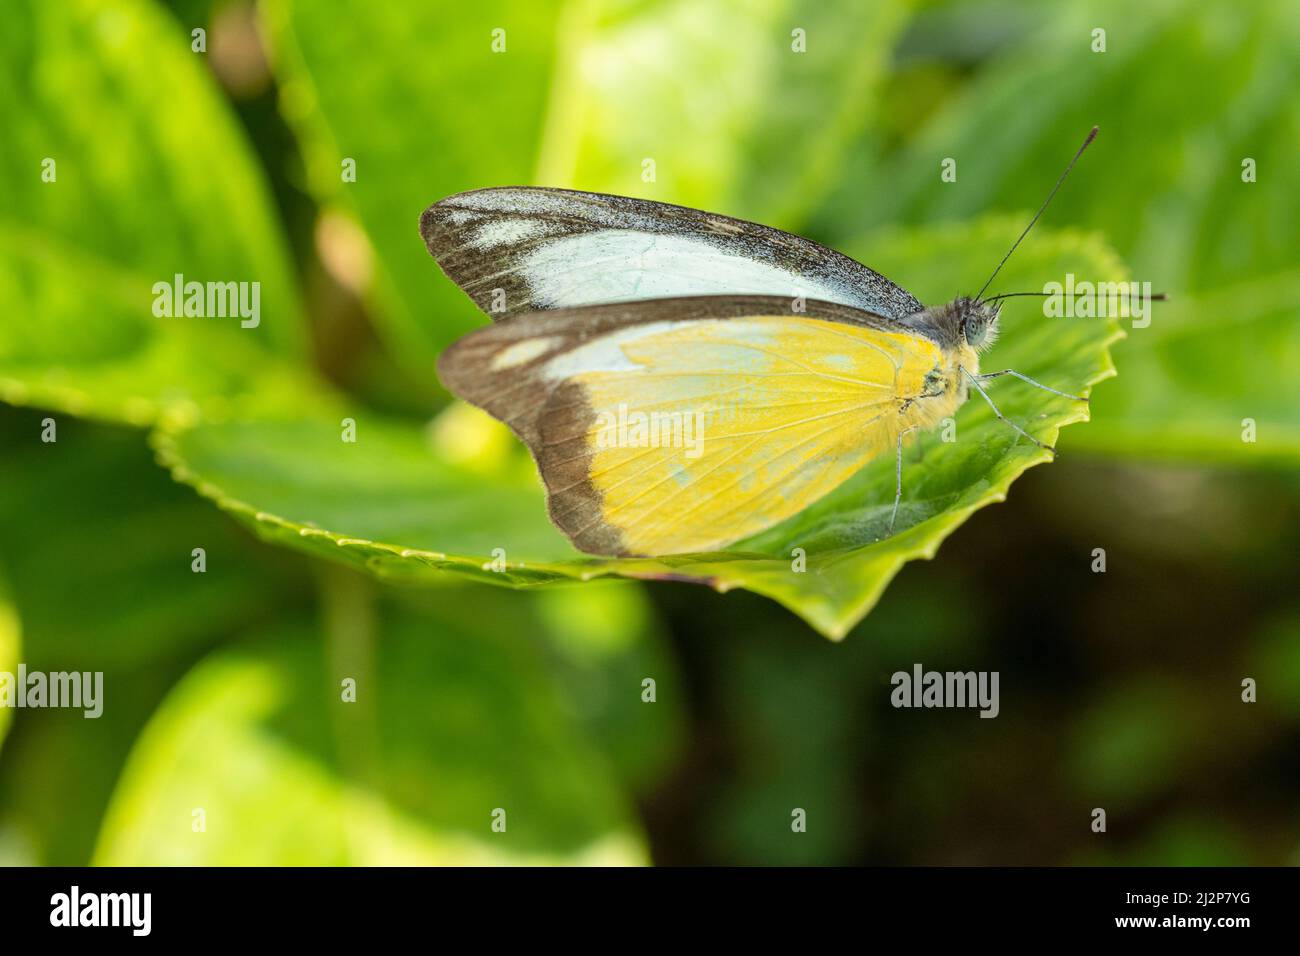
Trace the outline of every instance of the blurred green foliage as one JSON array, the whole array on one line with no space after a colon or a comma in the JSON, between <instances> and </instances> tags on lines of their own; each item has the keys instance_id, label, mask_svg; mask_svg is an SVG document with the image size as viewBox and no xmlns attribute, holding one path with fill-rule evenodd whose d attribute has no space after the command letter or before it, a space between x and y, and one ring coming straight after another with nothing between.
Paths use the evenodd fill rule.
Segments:
<instances>
[{"instance_id":1,"label":"blurred green foliage","mask_svg":"<svg viewBox=\"0 0 1300 956\"><path fill-rule=\"evenodd\" d=\"M927 49L925 32L904 46L891 103L909 120L916 105L908 90L920 77L929 77L935 101L921 105L930 118L901 147L873 162L872 176L888 189L848 189L826 213L823 228L854 229L865 223L963 219L993 208L1033 208L1025 183L1047 181L1062 151L1093 123L1101 127L1101 137L1054 203L1049 220L1102 230L1129 266L1133 277L1173 296L1147 329L1137 329L1114 353L1124 375L1096 395L1093 427L1078 430L1078 442L1092 450L1143 456L1191 456L1295 464L1300 458L1300 352L1297 319L1300 175L1293 159L1300 149L1300 25L1294 4L1279 0L1250 3L1157 0L1135 11L1129 3L1106 1L1059 5L1012 4L1005 20L967 10L987 55L974 77ZM943 156L961 157L957 188L935 189L933 170ZM1243 448L1240 421L1250 416L1268 438ZM1105 29L1106 52L1093 53L1095 29ZM1252 161L1254 181L1243 181L1243 162Z\"/></svg>"},{"instance_id":2,"label":"blurred green foliage","mask_svg":"<svg viewBox=\"0 0 1300 956\"><path fill-rule=\"evenodd\" d=\"M303 0L17 3L0 38L0 668L103 670L105 715L0 709L0 863L1292 863L1300 861L1300 21L1286 2L484 2L454 14L426 5L314 4ZM744 544L743 554L611 563L581 557L547 523L531 466L500 431L447 402L431 372L439 350L483 321L432 263L415 233L419 210L441 195L485 185L539 182L685 203L794 229L842 249L932 302L978 287L1092 123L1103 131L997 289L1034 290L1071 273L1141 280L1170 293L1113 351L1117 374L1063 438L1064 460L1017 481L1013 505L975 514L1041 458L972 402L960 414L963 444L924 443L908 470L907 518L917 523L874 542L892 498L892 462L877 462L825 502ZM986 368L1011 366L1069 391L1107 375L1116 326L1044 320L1032 303L1014 302ZM888 707L889 674L921 660L928 668L1000 670L1003 712L986 720ZM262 324L154 318L151 284L185 278L259 280ZM1014 383L998 383L998 401L1053 441L1078 408ZM773 597L843 644L829 644L776 605L697 586L583 581L611 573L704 581ZM809 572L792 582L789 551L809 549ZM339 419L358 420L358 443L339 442ZM505 574L486 570L495 547L507 547ZM1092 807L1105 807L1110 829L1087 829ZM1259 702L1243 704L1243 678L1258 682ZM943 183L940 162L955 157L957 182ZM807 833L789 827L794 808L808 812ZM491 813L506 810L508 829L494 833Z\"/></svg>"},{"instance_id":3,"label":"blurred green foliage","mask_svg":"<svg viewBox=\"0 0 1300 956\"><path fill-rule=\"evenodd\" d=\"M572 715L565 713L539 646L520 646L518 620L483 609L469 627L429 606L416 616L396 609L344 607L327 624L324 644L312 626L291 623L208 658L177 687L136 746L106 818L95 861L102 864L471 864L551 862L638 863L645 857L626 802L604 757L583 742ZM370 600L368 583L333 578L331 601L346 604ZM342 682L356 680L357 705L339 706ZM492 814L504 810L505 838L493 843Z\"/></svg>"},{"instance_id":4,"label":"blurred green foliage","mask_svg":"<svg viewBox=\"0 0 1300 956\"><path fill-rule=\"evenodd\" d=\"M36 405L137 424L153 422L170 410L189 418L199 412L260 411L302 400L290 384L306 376L289 359L303 356L306 338L295 279L264 177L220 92L179 35L176 24L150 3L102 4L78 0L70 4L15 4L1 42L0 101L9 120L0 164L9 183L0 240L7 268L0 275L0 308L10 317L0 349L0 397L11 403ZM265 323L251 336L236 323L167 321L154 318L152 285L180 273L195 281L259 279ZM43 179L47 159L54 181ZM40 316L37 322L18 321L18 316Z\"/></svg>"}]
</instances>

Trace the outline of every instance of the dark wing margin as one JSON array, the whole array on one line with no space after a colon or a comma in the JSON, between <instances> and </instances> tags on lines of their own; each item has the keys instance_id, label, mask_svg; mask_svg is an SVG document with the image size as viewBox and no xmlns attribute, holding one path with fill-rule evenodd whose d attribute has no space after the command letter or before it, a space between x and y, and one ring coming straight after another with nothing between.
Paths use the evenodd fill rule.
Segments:
<instances>
[{"instance_id":1,"label":"dark wing margin","mask_svg":"<svg viewBox=\"0 0 1300 956\"><path fill-rule=\"evenodd\" d=\"M531 448L546 489L548 514L551 520L582 551L594 554L630 556L622 531L603 519L603 495L591 479L592 457L587 445L587 436L597 417L588 400L586 390L576 381L564 381L554 389L536 419L535 428L541 437L536 447Z\"/></svg>"},{"instance_id":2,"label":"dark wing margin","mask_svg":"<svg viewBox=\"0 0 1300 956\"><path fill-rule=\"evenodd\" d=\"M782 294L797 281L808 282L807 297L835 302L896 319L921 311L922 305L901 287L845 255L807 239L760 224L665 203L597 193L535 187L500 187L462 192L434 203L421 215L420 232L428 250L446 274L487 314L497 320L533 311L664 296L702 294ZM612 298L582 298L588 293L575 284L572 299L540 287L536 273L530 279L529 260L547 245L599 232L642 241L623 241L610 255L588 265L562 256L565 268L599 267L612 274L627 275L643 267L639 256L655 237L673 237L730 262L747 259L757 277L768 276L746 288L743 269L715 287L702 288L699 274L681 275L682 291L662 291L674 282L673 265L658 262L651 268L661 291L649 295L617 294Z\"/></svg>"}]
</instances>

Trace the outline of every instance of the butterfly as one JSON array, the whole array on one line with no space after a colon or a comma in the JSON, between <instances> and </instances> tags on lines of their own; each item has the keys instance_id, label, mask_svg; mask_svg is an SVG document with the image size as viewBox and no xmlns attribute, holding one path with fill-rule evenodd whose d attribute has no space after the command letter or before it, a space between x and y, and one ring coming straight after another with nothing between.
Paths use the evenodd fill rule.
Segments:
<instances>
[{"instance_id":1,"label":"butterfly","mask_svg":"<svg viewBox=\"0 0 1300 956\"><path fill-rule=\"evenodd\" d=\"M978 294L928 308L901 287L843 254L775 228L689 208L627 197L540 187L499 187L462 192L434 203L421 214L420 233L437 264L495 323L457 340L439 356L438 375L452 393L504 422L530 449L545 485L551 521L582 551L602 555L660 555L721 550L799 512L836 488L871 460L894 452L896 486L888 533L892 534L902 494L902 454L905 437L950 417L974 390L998 417L1031 443L1052 450L1002 415L983 384L1008 375L1064 397L1086 402L1008 369L980 374L979 355L997 335L1001 296L981 297L1098 131L1094 128L1032 220Z\"/></svg>"}]
</instances>

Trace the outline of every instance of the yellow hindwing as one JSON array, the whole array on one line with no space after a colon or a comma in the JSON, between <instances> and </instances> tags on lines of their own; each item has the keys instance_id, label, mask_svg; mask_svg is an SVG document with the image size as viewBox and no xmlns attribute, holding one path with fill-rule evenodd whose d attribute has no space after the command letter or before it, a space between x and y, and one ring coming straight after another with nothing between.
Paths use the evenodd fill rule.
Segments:
<instances>
[{"instance_id":1,"label":"yellow hindwing","mask_svg":"<svg viewBox=\"0 0 1300 956\"><path fill-rule=\"evenodd\" d=\"M902 427L931 424L952 412L960 401L954 357L925 337L805 317L777 316L654 323L633 327L576 350L568 370L590 406L586 442L589 481L600 496L599 515L589 516L620 531L627 554L663 554L715 550L792 516L838 486L871 459L892 450ZM934 396L935 369L942 373L947 392Z\"/></svg>"}]
</instances>

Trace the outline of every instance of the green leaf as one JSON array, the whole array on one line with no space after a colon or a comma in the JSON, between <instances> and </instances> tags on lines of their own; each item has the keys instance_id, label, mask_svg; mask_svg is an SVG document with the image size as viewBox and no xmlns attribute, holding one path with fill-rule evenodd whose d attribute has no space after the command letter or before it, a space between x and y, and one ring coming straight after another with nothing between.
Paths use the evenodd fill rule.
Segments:
<instances>
[{"instance_id":1,"label":"green leaf","mask_svg":"<svg viewBox=\"0 0 1300 956\"><path fill-rule=\"evenodd\" d=\"M1155 306L1150 327L1136 327L1114 354L1125 375L1098 395L1092 426L1079 436L1082 447L1106 453L1293 464L1300 455L1300 274L1294 269L1300 229L1294 197L1300 189L1300 115L1294 96L1300 69L1300 23L1286 4L1185 0L1134 6L1110 1L1060 10L998 53L959 94L950 95L897 155L877 171L880 189L843 193L824 218L842 230L865 222L925 222L1035 206L1088 128L1097 123L1101 133L1054 200L1045 221L1103 231L1136 277L1172 298ZM1043 273L1018 286L1000 278L996 289L1038 289L1065 276ZM941 160L956 159L957 181L936 187ZM1092 30L1106 28L1106 52L1092 52ZM1257 423L1256 443L1240 439L1246 417ZM1243 182L1243 161L1255 163L1255 182ZM1175 102L1196 103L1195 109L1168 109Z\"/></svg>"},{"instance_id":2,"label":"green leaf","mask_svg":"<svg viewBox=\"0 0 1300 956\"><path fill-rule=\"evenodd\" d=\"M375 284L371 294L377 319L396 356L428 377L439 349L481 321L473 304L440 273L417 236L419 215L430 203L451 193L487 185L532 182L554 50L557 5L488 0L458 7L453 17L436 5L347 3L347 14L334 5L286 0L261 3L281 89L281 110L298 135L307 165L307 187L325 204L349 209L361 222L374 250ZM493 30L505 29L505 52L493 53ZM343 159L355 160L355 182L343 182Z\"/></svg>"},{"instance_id":3,"label":"green leaf","mask_svg":"<svg viewBox=\"0 0 1300 956\"><path fill-rule=\"evenodd\" d=\"M828 4L811 0L778 0L761 4L736 0L702 4L686 0L656 3L575 4L563 25L540 176L543 183L670 201L793 228L842 175L846 144L872 126L877 112L876 90L888 66L908 3Z\"/></svg>"},{"instance_id":4,"label":"green leaf","mask_svg":"<svg viewBox=\"0 0 1300 956\"><path fill-rule=\"evenodd\" d=\"M297 289L269 194L242 134L205 68L205 57L190 51L190 36L149 4L131 0L110 4L78 0L54 4L25 0L6 6L6 28L0 36L0 110L6 117L6 147L0 154L6 199L0 222L0 347L0 399L143 425L169 413L185 416L291 405L305 387L289 362L304 346ZM154 317L154 283L171 282L177 273L192 282L260 282L260 325L243 329L239 318Z\"/></svg>"},{"instance_id":5,"label":"green leaf","mask_svg":"<svg viewBox=\"0 0 1300 956\"><path fill-rule=\"evenodd\" d=\"M1013 479L1049 456L994 419L988 407L974 397L957 415L956 442L944 444L935 433L923 437L924 464L904 467L904 499L895 536L886 536L894 492L893 456L875 461L834 493L801 514L723 553L647 559L604 559L581 555L548 523L537 478L507 470L490 473L452 461L420 430L370 417L359 420L356 443L343 442L337 425L324 421L210 424L154 436L161 460L173 473L270 540L406 581L438 583L448 571L500 584L526 586L610 576L697 581L722 591L741 586L778 600L829 637L840 638L870 610L889 581L908 559L932 556L941 541L977 509L1004 498ZM1010 367L1067 392L1086 394L1091 385L1113 373L1106 347L1120 334L1113 320L1043 318L1035 307L1017 303L1004 310L1004 335L983 362L986 369ZM990 250L1006 248L1021 226L1019 219L883 235L853 252L900 279L916 278L916 291L930 302L978 287ZM1043 231L1008 266L1010 281L1070 268L1081 276L1122 278L1120 264L1095 237ZM1044 442L1053 443L1061 426L1087 419L1086 406L1005 378L990 387L1005 413ZM791 570L794 548L807 552L807 572Z\"/></svg>"},{"instance_id":6,"label":"green leaf","mask_svg":"<svg viewBox=\"0 0 1300 956\"><path fill-rule=\"evenodd\" d=\"M552 863L642 863L647 853L607 765L564 711L536 647L524 635L495 628L492 603L461 594L481 611L477 627L466 629L427 609L418 618L387 602L376 620L367 604L368 582L340 570L325 580L327 603L333 607L325 641L306 624L287 624L205 660L180 683L141 736L110 807L95 859L101 865L222 864L330 865ZM349 676L356 679L356 702L342 701L342 683ZM505 809L506 832L492 832L493 812ZM205 830L195 832L195 810L203 811Z\"/></svg>"}]
</instances>

